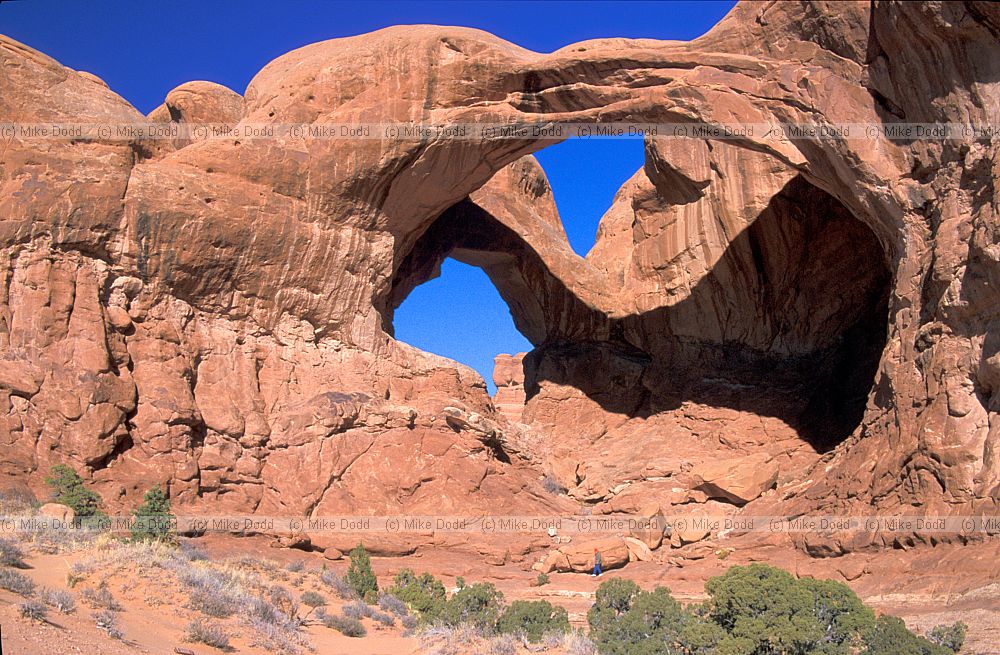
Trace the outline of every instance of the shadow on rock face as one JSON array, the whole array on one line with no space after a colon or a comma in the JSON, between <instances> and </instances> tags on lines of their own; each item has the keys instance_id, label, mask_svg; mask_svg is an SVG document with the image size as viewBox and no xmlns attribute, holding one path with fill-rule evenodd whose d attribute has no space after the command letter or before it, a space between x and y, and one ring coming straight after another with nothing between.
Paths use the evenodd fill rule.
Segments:
<instances>
[{"instance_id":1,"label":"shadow on rock face","mask_svg":"<svg viewBox=\"0 0 1000 655\"><path fill-rule=\"evenodd\" d=\"M883 250L873 232L830 195L796 176L775 196L755 220L730 241L723 255L681 301L640 313L612 317L570 288L565 275L556 275L532 245L510 227L469 199L454 205L429 227L399 267L389 304L397 307L413 288L437 275L442 261L449 256L483 268L509 306L517 327L537 346L525 359L525 386L529 402L551 384L574 387L610 413L642 418L676 409L686 400L781 418L817 451L825 452L844 440L860 423L887 337L887 303L891 278Z\"/></svg>"}]
</instances>

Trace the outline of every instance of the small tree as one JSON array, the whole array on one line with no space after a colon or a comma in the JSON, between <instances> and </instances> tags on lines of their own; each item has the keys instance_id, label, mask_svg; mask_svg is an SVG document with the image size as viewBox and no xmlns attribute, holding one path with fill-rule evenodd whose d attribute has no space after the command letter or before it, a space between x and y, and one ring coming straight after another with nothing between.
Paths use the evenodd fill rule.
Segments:
<instances>
[{"instance_id":1,"label":"small tree","mask_svg":"<svg viewBox=\"0 0 1000 655\"><path fill-rule=\"evenodd\" d=\"M967 631L967 625L960 621L950 625L941 624L934 627L928 636L928 640L937 645L947 648L956 653L960 651L964 643Z\"/></svg>"},{"instance_id":2,"label":"small tree","mask_svg":"<svg viewBox=\"0 0 1000 655\"><path fill-rule=\"evenodd\" d=\"M369 556L363 545L359 543L349 554L350 562L346 575L347 582L361 598L367 599L378 593L377 579L372 569Z\"/></svg>"},{"instance_id":3,"label":"small tree","mask_svg":"<svg viewBox=\"0 0 1000 655\"><path fill-rule=\"evenodd\" d=\"M410 609L416 613L420 621L424 623L432 623L442 616L447 599L444 585L432 575L426 572L418 576L410 569L403 569L395 576L393 585L388 592L405 603Z\"/></svg>"},{"instance_id":4,"label":"small tree","mask_svg":"<svg viewBox=\"0 0 1000 655\"><path fill-rule=\"evenodd\" d=\"M445 623L452 626L456 626L467 623L486 633L494 631L503 607L503 595L492 583L475 583L458 591L448 600L444 610L443 618Z\"/></svg>"},{"instance_id":5,"label":"small tree","mask_svg":"<svg viewBox=\"0 0 1000 655\"><path fill-rule=\"evenodd\" d=\"M747 640L738 640L732 637L723 629L711 621L699 616L692 614L685 623L678 638L678 643L682 652L686 655L725 655L753 652L753 643Z\"/></svg>"},{"instance_id":6,"label":"small tree","mask_svg":"<svg viewBox=\"0 0 1000 655\"><path fill-rule=\"evenodd\" d=\"M631 608L634 599L641 591L640 587L633 581L620 578L614 578L601 584L596 591L594 604L588 612L588 622L592 633L602 630L610 625Z\"/></svg>"},{"instance_id":7,"label":"small tree","mask_svg":"<svg viewBox=\"0 0 1000 655\"><path fill-rule=\"evenodd\" d=\"M657 587L652 592L640 591L634 594L632 586L619 584L605 590L604 595L598 588L598 603L604 602L602 610L595 604L588 616L591 627L591 637L600 653L608 655L676 655L680 652L672 646L681 640L681 632L691 617L665 587Z\"/></svg>"},{"instance_id":8,"label":"small tree","mask_svg":"<svg viewBox=\"0 0 1000 655\"><path fill-rule=\"evenodd\" d=\"M570 631L567 611L561 607L552 605L546 601L529 601L519 600L511 603L503 613L497 623L497 632L512 634L524 634L528 641L534 643L540 642L545 635L555 633L565 633Z\"/></svg>"},{"instance_id":9,"label":"small tree","mask_svg":"<svg viewBox=\"0 0 1000 655\"><path fill-rule=\"evenodd\" d=\"M867 649L863 651L862 655L951 655L953 651L916 635L908 630L901 619L891 616L880 616L877 621L875 628L867 640Z\"/></svg>"},{"instance_id":10,"label":"small tree","mask_svg":"<svg viewBox=\"0 0 1000 655\"><path fill-rule=\"evenodd\" d=\"M143 503L133 511L135 522L132 531L132 538L138 540L164 540L169 535L171 526L174 516L171 512L171 504L165 492L157 485L147 491L143 498Z\"/></svg>"},{"instance_id":11,"label":"small tree","mask_svg":"<svg viewBox=\"0 0 1000 655\"><path fill-rule=\"evenodd\" d=\"M705 588L710 597L706 605L709 617L735 638L753 643L754 652L776 652L800 655L815 653L851 653L862 647L875 626L875 616L847 585L829 580L797 579L785 570L759 563L745 566L734 566L723 575L709 580Z\"/></svg>"},{"instance_id":12,"label":"small tree","mask_svg":"<svg viewBox=\"0 0 1000 655\"><path fill-rule=\"evenodd\" d=\"M53 467L45 481L53 490L53 501L71 507L77 517L92 517L101 515L99 508L101 500L98 494L86 488L83 480L75 470L64 464L60 464Z\"/></svg>"},{"instance_id":13,"label":"small tree","mask_svg":"<svg viewBox=\"0 0 1000 655\"><path fill-rule=\"evenodd\" d=\"M310 609L304 617L301 617L304 619L314 613L321 614L323 613L323 609L327 604L326 598L322 595L314 591L306 591L301 594L300 599L302 604L308 606Z\"/></svg>"}]
</instances>

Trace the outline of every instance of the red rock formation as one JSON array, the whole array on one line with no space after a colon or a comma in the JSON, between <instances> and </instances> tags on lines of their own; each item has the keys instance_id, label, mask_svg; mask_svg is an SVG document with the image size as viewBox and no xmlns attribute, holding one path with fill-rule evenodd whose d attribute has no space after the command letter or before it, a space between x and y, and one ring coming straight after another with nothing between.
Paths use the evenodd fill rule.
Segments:
<instances>
[{"instance_id":1,"label":"red rock formation","mask_svg":"<svg viewBox=\"0 0 1000 655\"><path fill-rule=\"evenodd\" d=\"M497 390L493 397L493 401L497 411L506 417L509 421L520 422L522 418L526 397L524 386L523 360L525 353L519 353L514 355L500 354L496 356L493 380Z\"/></svg>"},{"instance_id":2,"label":"red rock formation","mask_svg":"<svg viewBox=\"0 0 1000 655\"><path fill-rule=\"evenodd\" d=\"M300 514L395 511L549 510L570 506L540 488L540 472L553 473L578 499L627 509L654 495L664 503L702 501L690 470L701 461L764 454L779 465L777 487L746 509L995 512L1000 486L1000 300L997 145L987 140L915 141L813 137L790 141L754 135L731 141L647 140L645 166L622 188L587 259L575 256L565 240L544 175L530 156L544 141L234 139L144 143L11 140L0 156L0 435L4 473L34 482L55 462L70 461L94 481L109 503L132 504L148 484L164 481L181 506ZM990 3L804 2L742 2L710 33L690 43L607 39L574 44L549 55L535 54L473 29L403 27L307 46L274 60L253 79L243 98L203 82L176 88L150 118L163 121L332 122L486 122L514 119L830 123L925 121L998 122L999 11ZM474 372L392 340L392 310L449 255L484 268L510 306L517 326L537 347L525 359L526 429L505 424ZM144 118L109 89L8 38L0 41L0 121L125 122Z\"/></svg>"}]
</instances>

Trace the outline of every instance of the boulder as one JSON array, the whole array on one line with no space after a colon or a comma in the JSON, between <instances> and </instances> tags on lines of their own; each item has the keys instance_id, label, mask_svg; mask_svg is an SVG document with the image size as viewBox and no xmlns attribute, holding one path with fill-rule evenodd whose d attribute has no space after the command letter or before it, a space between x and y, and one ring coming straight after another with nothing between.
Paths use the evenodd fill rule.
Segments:
<instances>
[{"instance_id":1,"label":"boulder","mask_svg":"<svg viewBox=\"0 0 1000 655\"><path fill-rule=\"evenodd\" d=\"M75 519L76 515L74 510L67 505L56 503L45 503L38 510L39 514L46 517L57 520L65 524L72 523Z\"/></svg>"},{"instance_id":2,"label":"boulder","mask_svg":"<svg viewBox=\"0 0 1000 655\"><path fill-rule=\"evenodd\" d=\"M655 503L647 503L637 512L640 523L630 529L630 536L642 542L647 549L654 550L660 546L662 542L667 523L659 504Z\"/></svg>"},{"instance_id":3,"label":"boulder","mask_svg":"<svg viewBox=\"0 0 1000 655\"><path fill-rule=\"evenodd\" d=\"M537 571L548 573L553 571L564 572L591 572L594 567L594 557L595 549L601 553L602 559L602 568L605 570L622 567L630 561L630 552L629 547L624 539L619 537L609 537L603 539L575 542L563 546L548 553L540 562L533 566Z\"/></svg>"},{"instance_id":4,"label":"boulder","mask_svg":"<svg viewBox=\"0 0 1000 655\"><path fill-rule=\"evenodd\" d=\"M779 466L767 454L758 454L738 459L707 461L700 463L691 470L691 484L694 489L704 492L708 497L727 501L737 505L743 505L757 498L776 485L779 472Z\"/></svg>"},{"instance_id":5,"label":"boulder","mask_svg":"<svg viewBox=\"0 0 1000 655\"><path fill-rule=\"evenodd\" d=\"M623 539L628 550L630 561L636 560L639 561L651 561L653 558L653 554L649 547L642 541L633 537L624 537Z\"/></svg>"},{"instance_id":6,"label":"boulder","mask_svg":"<svg viewBox=\"0 0 1000 655\"><path fill-rule=\"evenodd\" d=\"M671 547L679 547L700 541L708 537L712 533L706 528L702 527L698 528L690 526L690 521L682 528L674 528L671 533L670 538Z\"/></svg>"},{"instance_id":7,"label":"boulder","mask_svg":"<svg viewBox=\"0 0 1000 655\"><path fill-rule=\"evenodd\" d=\"M415 552L419 547L434 544L434 536L430 534L408 535L409 536L367 534L362 536L349 534L333 533L309 533L309 539L312 547L323 551L324 555L331 550L331 557L335 557L337 551L343 555L348 553L360 543L364 545L366 551L372 556L395 557L409 555Z\"/></svg>"}]
</instances>

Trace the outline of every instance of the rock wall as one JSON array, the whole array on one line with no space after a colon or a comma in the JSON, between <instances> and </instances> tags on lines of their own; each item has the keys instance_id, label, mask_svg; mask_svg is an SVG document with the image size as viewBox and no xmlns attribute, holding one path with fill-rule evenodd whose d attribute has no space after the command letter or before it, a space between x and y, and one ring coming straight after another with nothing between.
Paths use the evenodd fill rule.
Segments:
<instances>
[{"instance_id":1,"label":"rock wall","mask_svg":"<svg viewBox=\"0 0 1000 655\"><path fill-rule=\"evenodd\" d=\"M758 135L727 141L648 140L645 166L622 188L588 257L576 257L566 242L544 175L529 155L546 144L536 140L412 140L221 139L168 142L9 141L0 155L0 404L3 473L38 485L49 465L64 460L85 471L111 503L130 505L151 482L165 482L178 502L195 507L298 513L559 508L569 502L541 491L540 475L552 472L578 497L603 509L630 507L630 495L701 503L692 469L707 459L760 456L780 463L776 489L746 507L790 511L868 508L945 512L995 512L1000 489L1000 298L997 146L993 141L777 140ZM396 28L307 46L274 60L255 77L242 97L216 85L193 83L175 89L149 120L278 122L496 122L516 119L830 123L952 121L996 124L1000 108L1000 13L992 3L814 2L742 2L712 31L691 43L609 39L574 44L549 55L530 52L479 31L425 26ZM509 305L517 325L536 347L524 360L526 403L519 427L498 414L474 372L394 341L391 311L449 255L483 267ZM100 82L7 38L0 40L0 121L128 121L144 118Z\"/></svg>"},{"instance_id":2,"label":"rock wall","mask_svg":"<svg viewBox=\"0 0 1000 655\"><path fill-rule=\"evenodd\" d=\"M500 354L496 356L493 380L497 390L493 397L493 402L496 410L510 421L521 422L526 400L526 394L524 386L523 360L525 353L511 354Z\"/></svg>"}]
</instances>

